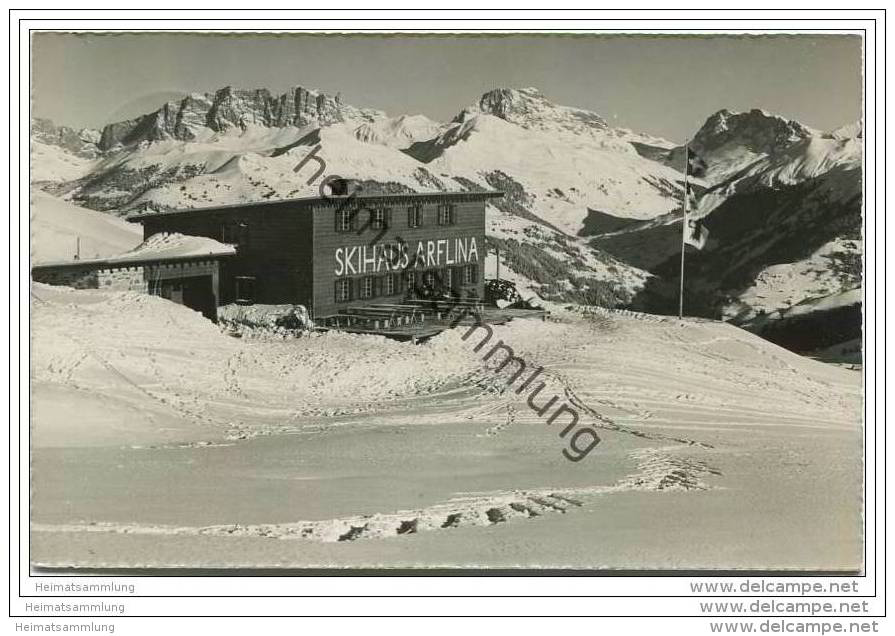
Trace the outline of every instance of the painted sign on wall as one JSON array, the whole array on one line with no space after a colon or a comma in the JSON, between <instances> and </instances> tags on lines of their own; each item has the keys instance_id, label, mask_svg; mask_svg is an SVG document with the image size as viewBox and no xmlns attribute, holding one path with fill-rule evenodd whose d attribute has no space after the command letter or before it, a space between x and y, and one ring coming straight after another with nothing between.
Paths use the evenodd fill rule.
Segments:
<instances>
[{"instance_id":1,"label":"painted sign on wall","mask_svg":"<svg viewBox=\"0 0 895 636\"><path fill-rule=\"evenodd\" d=\"M415 246L402 241L369 245L339 247L335 251L335 265L334 272L336 276L376 274L415 268L433 268L479 262L479 256L475 237L426 240L418 241Z\"/></svg>"}]
</instances>

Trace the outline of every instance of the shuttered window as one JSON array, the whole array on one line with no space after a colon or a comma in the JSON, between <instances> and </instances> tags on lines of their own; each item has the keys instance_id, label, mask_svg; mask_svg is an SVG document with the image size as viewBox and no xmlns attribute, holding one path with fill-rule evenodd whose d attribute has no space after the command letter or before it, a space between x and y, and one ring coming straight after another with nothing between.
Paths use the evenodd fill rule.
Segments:
<instances>
[{"instance_id":1,"label":"shuttered window","mask_svg":"<svg viewBox=\"0 0 895 636\"><path fill-rule=\"evenodd\" d=\"M368 276L361 279L360 288L360 298L365 299L369 299L374 297L374 290L375 288L374 277Z\"/></svg>"},{"instance_id":2,"label":"shuttered window","mask_svg":"<svg viewBox=\"0 0 895 636\"><path fill-rule=\"evenodd\" d=\"M419 205L414 205L409 207L408 208L408 227L414 228L422 226L422 207Z\"/></svg>"},{"instance_id":3,"label":"shuttered window","mask_svg":"<svg viewBox=\"0 0 895 636\"><path fill-rule=\"evenodd\" d=\"M438 225L451 225L455 224L455 208L453 204L442 204L438 206Z\"/></svg>"},{"instance_id":4,"label":"shuttered window","mask_svg":"<svg viewBox=\"0 0 895 636\"><path fill-rule=\"evenodd\" d=\"M383 284L383 292L382 292L384 296L390 296L396 294L396 276L392 274L389 274L384 277Z\"/></svg>"},{"instance_id":5,"label":"shuttered window","mask_svg":"<svg viewBox=\"0 0 895 636\"><path fill-rule=\"evenodd\" d=\"M464 284L474 284L478 282L478 269L477 264L469 264L465 266L464 273Z\"/></svg>"},{"instance_id":6,"label":"shuttered window","mask_svg":"<svg viewBox=\"0 0 895 636\"><path fill-rule=\"evenodd\" d=\"M335 296L336 302L346 302L351 300L351 280L347 278L343 278L335 281Z\"/></svg>"},{"instance_id":7,"label":"shuttered window","mask_svg":"<svg viewBox=\"0 0 895 636\"><path fill-rule=\"evenodd\" d=\"M389 210L385 208L370 209L370 225L372 229L380 229L387 228L389 224Z\"/></svg>"},{"instance_id":8,"label":"shuttered window","mask_svg":"<svg viewBox=\"0 0 895 636\"><path fill-rule=\"evenodd\" d=\"M465 265L459 265L449 269L451 269L451 279L453 284L453 288L457 289L463 284L465 277Z\"/></svg>"},{"instance_id":9,"label":"shuttered window","mask_svg":"<svg viewBox=\"0 0 895 636\"><path fill-rule=\"evenodd\" d=\"M335 228L337 232L347 232L353 230L355 223L356 211L344 207L336 211L336 226Z\"/></svg>"}]
</instances>

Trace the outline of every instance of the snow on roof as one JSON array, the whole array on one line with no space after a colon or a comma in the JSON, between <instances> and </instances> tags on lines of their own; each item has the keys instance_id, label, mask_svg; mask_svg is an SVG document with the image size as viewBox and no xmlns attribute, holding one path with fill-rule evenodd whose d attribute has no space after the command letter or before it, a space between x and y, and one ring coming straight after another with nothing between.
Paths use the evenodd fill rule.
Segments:
<instances>
[{"instance_id":1,"label":"snow on roof","mask_svg":"<svg viewBox=\"0 0 895 636\"><path fill-rule=\"evenodd\" d=\"M185 235L177 233L158 233L146 240L134 249L107 260L116 262L187 258L203 256L210 256L231 255L236 253L235 246L223 243L207 237Z\"/></svg>"}]
</instances>

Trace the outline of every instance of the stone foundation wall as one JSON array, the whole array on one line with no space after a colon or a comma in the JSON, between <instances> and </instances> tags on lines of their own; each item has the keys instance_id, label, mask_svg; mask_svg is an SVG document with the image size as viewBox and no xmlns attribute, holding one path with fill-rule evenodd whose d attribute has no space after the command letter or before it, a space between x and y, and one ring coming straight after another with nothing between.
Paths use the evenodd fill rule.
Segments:
<instances>
[{"instance_id":1,"label":"stone foundation wall","mask_svg":"<svg viewBox=\"0 0 895 636\"><path fill-rule=\"evenodd\" d=\"M143 293L148 293L149 290L143 266L129 268L111 269L98 270L97 274L98 288L106 290L117 291L131 291Z\"/></svg>"},{"instance_id":2,"label":"stone foundation wall","mask_svg":"<svg viewBox=\"0 0 895 636\"><path fill-rule=\"evenodd\" d=\"M34 281L50 285L65 286L71 287L77 289L94 289L98 288L97 270L68 268L52 269L47 268L34 271L32 277Z\"/></svg>"}]
</instances>

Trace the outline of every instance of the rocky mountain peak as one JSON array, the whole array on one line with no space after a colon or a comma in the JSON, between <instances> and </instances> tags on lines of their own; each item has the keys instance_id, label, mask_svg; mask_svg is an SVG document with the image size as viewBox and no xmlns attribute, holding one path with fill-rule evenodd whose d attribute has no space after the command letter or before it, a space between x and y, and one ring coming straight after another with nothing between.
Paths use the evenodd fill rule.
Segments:
<instances>
[{"instance_id":1,"label":"rocky mountain peak","mask_svg":"<svg viewBox=\"0 0 895 636\"><path fill-rule=\"evenodd\" d=\"M245 129L252 125L272 128L316 126L324 126L348 120L371 121L383 115L377 111L359 109L343 103L340 95L332 95L297 85L281 95L274 95L267 89L241 89L227 86L210 93L195 93L165 104L156 111L127 121L110 124L103 129L99 146L104 151L119 146L129 146L145 141L157 141L165 139L192 140L204 129L219 132L235 129Z\"/></svg>"},{"instance_id":2,"label":"rocky mountain peak","mask_svg":"<svg viewBox=\"0 0 895 636\"><path fill-rule=\"evenodd\" d=\"M100 136L100 132L92 129L76 129L66 126L58 126L51 120L43 118L34 118L31 123L31 140L50 145L60 147L77 156L88 158L95 158L99 153L97 146Z\"/></svg>"},{"instance_id":3,"label":"rocky mountain peak","mask_svg":"<svg viewBox=\"0 0 895 636\"><path fill-rule=\"evenodd\" d=\"M539 90L533 87L521 89L501 88L488 91L481 96L476 108L481 112L491 114L506 120L511 120L533 114L551 107L555 107Z\"/></svg>"},{"instance_id":4,"label":"rocky mountain peak","mask_svg":"<svg viewBox=\"0 0 895 636\"><path fill-rule=\"evenodd\" d=\"M564 131L578 133L607 130L608 125L602 117L592 111L559 105L551 101L535 87L519 88L497 88L483 94L478 102L464 109L453 121L462 122L472 116L483 114L491 115L525 128L552 131Z\"/></svg>"},{"instance_id":5,"label":"rocky mountain peak","mask_svg":"<svg viewBox=\"0 0 895 636\"><path fill-rule=\"evenodd\" d=\"M693 138L692 145L699 150L709 153L724 146L737 145L759 154L772 154L815 135L815 131L795 121L756 108L743 112L735 112L725 109L720 110L709 117Z\"/></svg>"}]
</instances>

